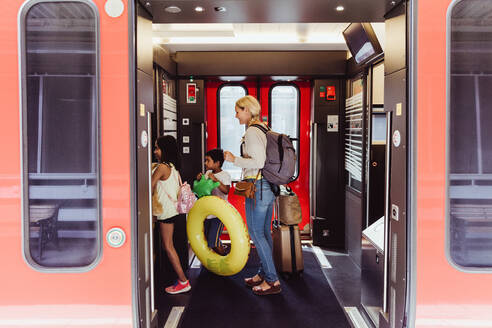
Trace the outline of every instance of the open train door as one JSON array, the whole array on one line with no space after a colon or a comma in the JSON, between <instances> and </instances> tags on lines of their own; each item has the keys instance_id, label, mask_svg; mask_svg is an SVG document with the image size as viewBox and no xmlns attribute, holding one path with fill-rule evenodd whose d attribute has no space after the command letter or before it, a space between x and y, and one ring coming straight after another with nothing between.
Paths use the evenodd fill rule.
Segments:
<instances>
[{"instance_id":1,"label":"open train door","mask_svg":"<svg viewBox=\"0 0 492 328\"><path fill-rule=\"evenodd\" d=\"M134 59L131 63L134 84L132 90L134 94L133 111L131 115L132 123L132 176L133 181L132 190L132 227L134 240L132 257L133 261L134 278L133 282L134 308L136 312L140 327L157 327L158 320L157 315L157 310L154 303L153 237L152 232L151 181L152 141L151 134L151 115L154 110L154 83L152 29L152 15L136 0L133 19L135 40L133 50Z\"/></svg>"},{"instance_id":2,"label":"open train door","mask_svg":"<svg viewBox=\"0 0 492 328\"><path fill-rule=\"evenodd\" d=\"M412 49L417 57L417 65L413 66L414 84L418 87L413 94L415 123L413 140L415 156L413 168L415 193L413 201L412 226L415 230L409 235L418 246L413 252L414 275L411 281L414 302L409 324L418 327L492 327L492 300L491 296L492 276L492 236L491 232L492 194L492 142L491 79L492 26L490 18L492 2L488 0L442 0L433 2L420 1L412 8L418 20L415 45Z\"/></svg>"},{"instance_id":3,"label":"open train door","mask_svg":"<svg viewBox=\"0 0 492 328\"><path fill-rule=\"evenodd\" d=\"M386 163L385 186L386 190L385 199L385 239L383 308L379 320L379 327L406 327L407 285L407 224L408 210L407 206L408 194L408 141L407 137L408 119L408 104L407 100L408 76L408 57L410 34L408 24L408 17L410 10L410 2L402 1L394 6L385 16L385 56L384 65L385 69L384 86L384 107L387 117Z\"/></svg>"},{"instance_id":4,"label":"open train door","mask_svg":"<svg viewBox=\"0 0 492 328\"><path fill-rule=\"evenodd\" d=\"M353 238L349 238L348 251L357 260L360 244L356 237L357 222L352 220L354 216L364 212L362 226L361 275L361 304L373 324L379 328L400 328L406 326L408 307L408 255L409 249L407 241L408 227L409 175L408 171L409 155L409 143L408 138L409 116L407 96L409 89L409 44L411 37L409 24L410 2L404 1L388 6L385 16L384 51L384 60L353 70L358 73L348 84L346 110L346 139L360 144L359 151L346 152L346 166L355 187L359 181L362 198L371 203L369 207L364 201L358 203L351 197L346 197L347 209L346 220L351 220L347 230ZM375 159L372 129L374 125L374 112L378 115L386 128L386 139L381 143L386 155L378 157L379 163ZM373 174L374 164L380 166L384 161L384 182ZM380 219L381 213L374 217L371 209L380 203L385 215ZM361 172L355 170L351 171L354 158L360 163L364 163L365 169L360 164ZM380 183L384 185L384 206L376 197L383 196L381 188L373 187ZM350 137L356 129L363 130L362 136L356 135L360 139ZM384 90L384 100L376 96L375 90ZM351 118L357 113L364 118ZM384 66L384 76L378 74ZM364 122L356 125L357 119ZM384 107L384 112L380 113L380 107ZM384 79L384 85L378 81ZM360 178L356 179L359 172Z\"/></svg>"},{"instance_id":5,"label":"open train door","mask_svg":"<svg viewBox=\"0 0 492 328\"><path fill-rule=\"evenodd\" d=\"M4 37L0 56L4 111L0 126L2 132L9 136L9 142L3 145L4 158L0 171L0 201L2 205L2 261L8 269L1 272L0 327L79 326L120 327L150 326L153 316L151 309L150 262L149 233L149 171L148 148L143 137L147 128L146 111L152 108L152 81L149 91L143 86L152 74L139 65L142 77L136 96L132 83L136 72L133 52L134 20L134 2L95 0L46 1L11 1L3 8L1 32ZM142 117L140 104L145 106ZM143 298L131 291L137 290Z\"/></svg>"}]
</instances>

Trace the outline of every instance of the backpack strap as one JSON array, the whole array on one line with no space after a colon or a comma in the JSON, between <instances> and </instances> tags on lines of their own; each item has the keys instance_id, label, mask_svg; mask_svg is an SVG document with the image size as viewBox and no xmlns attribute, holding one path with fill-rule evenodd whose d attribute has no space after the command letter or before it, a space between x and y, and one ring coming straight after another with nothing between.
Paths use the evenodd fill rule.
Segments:
<instances>
[{"instance_id":1,"label":"backpack strap","mask_svg":"<svg viewBox=\"0 0 492 328\"><path fill-rule=\"evenodd\" d=\"M264 126L260 124L253 124L248 127L249 130L249 127L255 127L259 129L266 135L266 133L270 130L269 128ZM241 158L243 155L243 145L245 144L244 140L241 144L240 148L240 152ZM258 175L262 172L262 169L259 169L258 172L257 178L254 180L258 179Z\"/></svg>"},{"instance_id":2,"label":"backpack strap","mask_svg":"<svg viewBox=\"0 0 492 328\"><path fill-rule=\"evenodd\" d=\"M167 196L169 200L173 203L176 208L177 206L178 200L179 198L180 188L182 184L181 176L174 166L174 165L171 164L171 173L169 179L173 173L173 169L174 167L175 174L177 177L176 179L179 184L178 191L178 198L175 202L165 188L163 190L164 192Z\"/></svg>"},{"instance_id":3,"label":"backpack strap","mask_svg":"<svg viewBox=\"0 0 492 328\"><path fill-rule=\"evenodd\" d=\"M183 183L182 182L182 181L179 171L178 171L175 169L177 177L178 177L179 186L181 187Z\"/></svg>"},{"instance_id":4,"label":"backpack strap","mask_svg":"<svg viewBox=\"0 0 492 328\"><path fill-rule=\"evenodd\" d=\"M269 128L267 128L260 124L253 124L248 127L255 127L259 129L266 135L266 134L269 130ZM244 140L243 140L240 146L240 156L243 157L243 147L245 143Z\"/></svg>"},{"instance_id":5,"label":"backpack strap","mask_svg":"<svg viewBox=\"0 0 492 328\"><path fill-rule=\"evenodd\" d=\"M283 142L283 136L284 135L280 134L277 139L278 150L279 152L280 166L278 170L279 173L281 171L284 155L284 150L282 146Z\"/></svg>"},{"instance_id":6,"label":"backpack strap","mask_svg":"<svg viewBox=\"0 0 492 328\"><path fill-rule=\"evenodd\" d=\"M249 126L251 127L255 127L259 129L264 133L266 134L270 129L260 124L253 124Z\"/></svg>"},{"instance_id":7,"label":"backpack strap","mask_svg":"<svg viewBox=\"0 0 492 328\"><path fill-rule=\"evenodd\" d=\"M264 126L260 124L253 124L249 127L255 127L262 131L265 134L265 136L270 129L269 128ZM263 180L265 179L262 179L260 183L261 183L260 190L260 199L262 199ZM258 179L258 176L260 173L261 172L263 176L262 170L263 171L262 169L259 169L257 177Z\"/></svg>"},{"instance_id":8,"label":"backpack strap","mask_svg":"<svg viewBox=\"0 0 492 328\"><path fill-rule=\"evenodd\" d=\"M283 135L281 134L279 134L277 140L278 149L280 162L280 166L278 172L281 170L284 156L283 141ZM257 124L253 124L250 126L256 127L262 131L266 135L267 133L270 129L263 126L264 125Z\"/></svg>"}]
</instances>

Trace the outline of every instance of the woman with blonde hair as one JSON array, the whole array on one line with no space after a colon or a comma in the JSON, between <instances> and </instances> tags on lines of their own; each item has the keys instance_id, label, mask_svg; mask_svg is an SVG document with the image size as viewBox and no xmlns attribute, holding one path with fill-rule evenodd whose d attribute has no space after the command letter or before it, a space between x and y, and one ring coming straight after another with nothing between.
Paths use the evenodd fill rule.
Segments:
<instances>
[{"instance_id":1,"label":"woman with blonde hair","mask_svg":"<svg viewBox=\"0 0 492 328\"><path fill-rule=\"evenodd\" d=\"M274 264L272 254L273 246L271 234L271 221L274 201L275 197L268 182L262 178L261 171L266 161L266 136L264 132L253 125L261 125L268 128L260 119L261 108L257 99L249 95L238 99L235 105L236 116L240 124L245 124L247 128L241 142L241 156L234 156L230 151L224 151L224 159L242 168L243 179L250 181L255 181L256 190L255 199L246 198L245 207L246 217L249 233L256 247L261 263L257 275L245 279L245 284L252 288L253 293L260 295L276 294L282 292Z\"/></svg>"}]
</instances>

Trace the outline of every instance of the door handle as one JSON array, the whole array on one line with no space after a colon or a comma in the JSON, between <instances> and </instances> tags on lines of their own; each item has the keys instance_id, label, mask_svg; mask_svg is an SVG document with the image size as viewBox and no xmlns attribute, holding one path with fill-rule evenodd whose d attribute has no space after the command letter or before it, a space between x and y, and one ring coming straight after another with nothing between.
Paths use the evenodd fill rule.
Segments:
<instances>
[{"instance_id":1,"label":"door handle","mask_svg":"<svg viewBox=\"0 0 492 328\"><path fill-rule=\"evenodd\" d=\"M204 164L205 158L205 144L206 140L205 135L205 123L201 123L201 154L202 162L201 160L202 174L206 173L205 172L205 162Z\"/></svg>"}]
</instances>

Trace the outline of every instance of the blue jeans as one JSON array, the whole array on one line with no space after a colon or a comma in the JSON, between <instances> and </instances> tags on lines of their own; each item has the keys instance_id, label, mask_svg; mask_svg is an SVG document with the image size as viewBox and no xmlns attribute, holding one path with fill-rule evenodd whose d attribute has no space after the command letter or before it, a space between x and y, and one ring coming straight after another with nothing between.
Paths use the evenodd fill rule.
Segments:
<instances>
[{"instance_id":1,"label":"blue jeans","mask_svg":"<svg viewBox=\"0 0 492 328\"><path fill-rule=\"evenodd\" d=\"M206 219L204 222L204 230L205 234L208 244L209 248L211 248L216 247L221 245L220 238L224 226L222 222L217 218L209 218L211 219Z\"/></svg>"},{"instance_id":2,"label":"blue jeans","mask_svg":"<svg viewBox=\"0 0 492 328\"><path fill-rule=\"evenodd\" d=\"M255 194L256 200L256 205L254 199L246 198L245 207L246 217L249 233L256 247L261 263L258 273L264 279L268 282L274 282L278 280L278 278L272 255L273 245L271 234L271 222L273 210L273 205L275 196L271 190L269 184L265 179L264 181L258 180L256 183L256 190Z\"/></svg>"}]
</instances>

